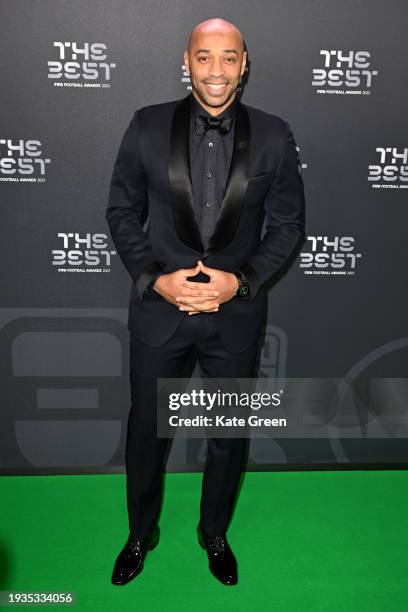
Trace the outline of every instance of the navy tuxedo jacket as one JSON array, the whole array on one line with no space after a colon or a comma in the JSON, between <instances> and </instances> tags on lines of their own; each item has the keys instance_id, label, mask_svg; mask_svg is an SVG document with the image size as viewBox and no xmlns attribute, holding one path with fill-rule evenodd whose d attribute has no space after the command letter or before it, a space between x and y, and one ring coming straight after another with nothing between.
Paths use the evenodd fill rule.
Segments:
<instances>
[{"instance_id":1,"label":"navy tuxedo jacket","mask_svg":"<svg viewBox=\"0 0 408 612\"><path fill-rule=\"evenodd\" d=\"M160 346L167 341L187 314L155 292L146 295L143 290L158 271L169 273L182 268L193 268L200 258L208 266L226 271L241 270L249 281L251 293L249 300L236 297L220 305L219 312L196 316L213 316L225 347L232 353L238 353L246 348L260 336L267 306L266 284L291 257L304 240L305 207L303 182L294 138L288 123L282 119L237 101L232 160L226 187L213 234L207 248L203 247L195 210L189 166L189 140L190 94L183 99L144 107L135 112L122 138L112 173L106 216L112 238L118 253L132 280L129 308L128 326L140 340L151 346ZM198 275L190 280L209 280L208 276ZM261 230L266 216L264 236ZM144 222L148 213L147 228Z\"/></svg>"}]
</instances>

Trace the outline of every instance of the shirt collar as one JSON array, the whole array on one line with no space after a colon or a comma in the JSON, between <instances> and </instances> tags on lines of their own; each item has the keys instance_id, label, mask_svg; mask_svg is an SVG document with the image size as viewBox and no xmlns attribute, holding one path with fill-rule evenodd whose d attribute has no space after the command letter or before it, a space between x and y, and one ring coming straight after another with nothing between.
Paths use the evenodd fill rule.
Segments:
<instances>
[{"instance_id":1,"label":"shirt collar","mask_svg":"<svg viewBox=\"0 0 408 612\"><path fill-rule=\"evenodd\" d=\"M203 107L193 95L194 94L190 93L190 103L191 113L194 117L199 114L211 117L210 113ZM239 99L235 96L234 100L222 112L215 117L223 119L228 116L234 118L235 114L237 100Z\"/></svg>"}]
</instances>

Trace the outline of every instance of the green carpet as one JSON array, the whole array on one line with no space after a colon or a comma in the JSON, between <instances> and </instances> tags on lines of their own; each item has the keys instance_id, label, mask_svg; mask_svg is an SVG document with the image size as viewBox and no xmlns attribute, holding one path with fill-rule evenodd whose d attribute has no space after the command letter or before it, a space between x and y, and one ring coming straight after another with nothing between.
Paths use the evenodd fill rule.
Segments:
<instances>
[{"instance_id":1,"label":"green carpet","mask_svg":"<svg viewBox=\"0 0 408 612\"><path fill-rule=\"evenodd\" d=\"M228 533L231 545L238 559L239 585L225 588L208 572L206 554L198 545L195 536L201 486L201 473L183 473L166 475L165 501L161 519L161 542L148 556L143 573L123 588L109 584L114 560L128 537L124 475L108 475L17 477L1 477L0 546L0 591L75 591L77 600L73 610L122 611L230 611L327 612L406 612L408 608L408 471L326 471L321 472L277 472L247 473L233 520Z\"/></svg>"}]
</instances>

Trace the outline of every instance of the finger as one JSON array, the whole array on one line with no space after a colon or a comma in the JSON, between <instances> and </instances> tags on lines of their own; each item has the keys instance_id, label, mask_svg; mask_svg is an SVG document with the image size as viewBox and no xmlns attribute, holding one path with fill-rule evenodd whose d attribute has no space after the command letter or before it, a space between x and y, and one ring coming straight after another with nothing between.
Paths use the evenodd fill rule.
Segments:
<instances>
[{"instance_id":1,"label":"finger","mask_svg":"<svg viewBox=\"0 0 408 612\"><path fill-rule=\"evenodd\" d=\"M217 308L209 309L210 310L200 311L203 312L218 312L219 308L218 306Z\"/></svg>"},{"instance_id":2,"label":"finger","mask_svg":"<svg viewBox=\"0 0 408 612\"><path fill-rule=\"evenodd\" d=\"M196 301L198 305L204 303L202 302L207 302L209 301L217 303L217 300L212 296L205 295L201 297L200 296L192 295L193 296L187 295L178 295L180 296L176 297L176 302L180 302L182 304L194 304Z\"/></svg>"},{"instance_id":3,"label":"finger","mask_svg":"<svg viewBox=\"0 0 408 612\"><path fill-rule=\"evenodd\" d=\"M199 297L214 298L218 296L220 292L216 291L196 291L192 289L186 289L180 291L176 298L176 300L179 296L180 298L187 297Z\"/></svg>"},{"instance_id":4,"label":"finger","mask_svg":"<svg viewBox=\"0 0 408 612\"><path fill-rule=\"evenodd\" d=\"M183 306L180 306L179 310L183 312L189 312L192 310L197 310L200 312L202 312L210 310L218 310L219 307L218 304L191 304L187 306L187 305L183 304Z\"/></svg>"},{"instance_id":5,"label":"finger","mask_svg":"<svg viewBox=\"0 0 408 612\"><path fill-rule=\"evenodd\" d=\"M178 282L181 286L186 287L190 289L196 290L215 291L215 295L219 293L211 282L208 283L194 282L186 280L182 280Z\"/></svg>"},{"instance_id":6,"label":"finger","mask_svg":"<svg viewBox=\"0 0 408 612\"><path fill-rule=\"evenodd\" d=\"M214 309L219 307L219 303L209 302L204 302L202 303L182 304L179 308L180 311L184 311L197 310L201 311Z\"/></svg>"},{"instance_id":7,"label":"finger","mask_svg":"<svg viewBox=\"0 0 408 612\"><path fill-rule=\"evenodd\" d=\"M198 302L193 303L195 304L182 304L179 306L179 310L183 312L187 312L190 310L202 310L210 308L218 308L220 304L214 304L214 302L211 302L210 306L204 302L200 303Z\"/></svg>"},{"instance_id":8,"label":"finger","mask_svg":"<svg viewBox=\"0 0 408 612\"><path fill-rule=\"evenodd\" d=\"M187 287L193 289L215 290L217 290L217 287L211 282L200 282L190 281L186 279L181 279L178 284L181 286Z\"/></svg>"},{"instance_id":9,"label":"finger","mask_svg":"<svg viewBox=\"0 0 408 612\"><path fill-rule=\"evenodd\" d=\"M191 306L189 306L184 309L189 315L192 314L199 314L200 312L204 312L203 310L193 310L192 311ZM219 309L219 307L218 307L207 310L205 312L217 312Z\"/></svg>"},{"instance_id":10,"label":"finger","mask_svg":"<svg viewBox=\"0 0 408 612\"><path fill-rule=\"evenodd\" d=\"M213 272L214 269L206 266L200 259L198 262L198 264L202 271L209 275Z\"/></svg>"},{"instance_id":11,"label":"finger","mask_svg":"<svg viewBox=\"0 0 408 612\"><path fill-rule=\"evenodd\" d=\"M209 308L205 307L207 308L198 308L199 311L204 313L211 312L216 312L218 311L218 307L216 308Z\"/></svg>"},{"instance_id":12,"label":"finger","mask_svg":"<svg viewBox=\"0 0 408 612\"><path fill-rule=\"evenodd\" d=\"M200 270L200 268L197 264L194 268L184 269L181 270L182 275L185 279L186 278L189 276L195 276Z\"/></svg>"},{"instance_id":13,"label":"finger","mask_svg":"<svg viewBox=\"0 0 408 612\"><path fill-rule=\"evenodd\" d=\"M200 314L200 311L189 311L187 314L189 315ZM218 312L218 309L212 309L214 310L206 311L206 313L208 313Z\"/></svg>"}]
</instances>

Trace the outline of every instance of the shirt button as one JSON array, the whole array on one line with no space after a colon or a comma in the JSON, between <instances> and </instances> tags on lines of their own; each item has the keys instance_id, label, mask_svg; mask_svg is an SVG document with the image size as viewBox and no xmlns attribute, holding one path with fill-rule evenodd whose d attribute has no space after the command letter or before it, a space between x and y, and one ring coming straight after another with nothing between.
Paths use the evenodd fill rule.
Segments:
<instances>
[{"instance_id":1,"label":"shirt button","mask_svg":"<svg viewBox=\"0 0 408 612\"><path fill-rule=\"evenodd\" d=\"M208 171L210 172L206 172L208 173L206 174L208 178L211 178L212 176L212 172Z\"/></svg>"},{"instance_id":2,"label":"shirt button","mask_svg":"<svg viewBox=\"0 0 408 612\"><path fill-rule=\"evenodd\" d=\"M213 144L213 143L214 142L209 142L208 145L211 149L214 145Z\"/></svg>"},{"instance_id":3,"label":"shirt button","mask_svg":"<svg viewBox=\"0 0 408 612\"><path fill-rule=\"evenodd\" d=\"M206 205L209 209L211 206L212 205L208 202L206 202Z\"/></svg>"}]
</instances>

